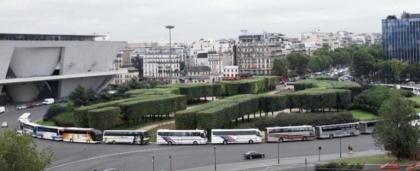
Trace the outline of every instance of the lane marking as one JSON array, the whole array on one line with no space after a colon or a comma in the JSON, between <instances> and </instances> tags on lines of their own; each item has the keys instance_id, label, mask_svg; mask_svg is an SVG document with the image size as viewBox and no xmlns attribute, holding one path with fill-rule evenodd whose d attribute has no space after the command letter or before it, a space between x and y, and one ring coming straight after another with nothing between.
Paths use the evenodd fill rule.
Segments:
<instances>
[{"instance_id":1,"label":"lane marking","mask_svg":"<svg viewBox=\"0 0 420 171\"><path fill-rule=\"evenodd\" d=\"M84 159L68 162L64 163L54 166L48 168L45 170L49 170L59 168L64 166L71 165L77 163L85 162L87 161L100 159L110 157L125 155L137 153L143 152L158 151L163 150L174 149L187 148L185 147L173 147L169 148L157 148L147 149L132 151L123 152L110 154L106 154L97 156L91 157Z\"/></svg>"}]
</instances>

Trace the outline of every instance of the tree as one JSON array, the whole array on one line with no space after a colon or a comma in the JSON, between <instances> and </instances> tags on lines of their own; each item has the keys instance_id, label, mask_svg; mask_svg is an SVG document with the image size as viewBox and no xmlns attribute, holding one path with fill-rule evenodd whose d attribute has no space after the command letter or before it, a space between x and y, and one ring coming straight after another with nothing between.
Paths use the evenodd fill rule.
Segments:
<instances>
[{"instance_id":1,"label":"tree","mask_svg":"<svg viewBox=\"0 0 420 171\"><path fill-rule=\"evenodd\" d=\"M406 68L405 67L403 71L402 72L402 78L408 78L412 81L420 81L420 64L408 64Z\"/></svg>"},{"instance_id":2,"label":"tree","mask_svg":"<svg viewBox=\"0 0 420 171\"><path fill-rule=\"evenodd\" d=\"M376 145L382 147L389 152L399 160L412 157L416 150L419 137L419 132L416 127L411 125L412 120L416 119L416 113L413 104L409 101L401 96L397 91L391 91L391 95L381 106L379 112L382 116L379 120L375 127L373 134L375 141Z\"/></svg>"},{"instance_id":3,"label":"tree","mask_svg":"<svg viewBox=\"0 0 420 171\"><path fill-rule=\"evenodd\" d=\"M62 106L59 104L55 104L51 105L48 109L46 113L43 117L44 120L49 120L61 113L65 112L67 111L67 107L63 106Z\"/></svg>"},{"instance_id":4,"label":"tree","mask_svg":"<svg viewBox=\"0 0 420 171\"><path fill-rule=\"evenodd\" d=\"M368 52L366 49L358 49L354 54L352 63L351 68L352 75L355 77L359 77L359 78L363 77L366 78L370 78L371 75L375 69L375 61L374 57L370 54Z\"/></svg>"},{"instance_id":5,"label":"tree","mask_svg":"<svg viewBox=\"0 0 420 171\"><path fill-rule=\"evenodd\" d=\"M332 58L330 56L324 55L316 55L312 57L311 57L308 63L309 68L313 71L316 72L328 69L331 66L332 62Z\"/></svg>"},{"instance_id":6,"label":"tree","mask_svg":"<svg viewBox=\"0 0 420 171\"><path fill-rule=\"evenodd\" d=\"M290 69L294 70L298 75L302 75L305 74L308 67L309 57L301 53L297 52L293 52L289 54L288 54L286 58L287 58L288 63L290 67Z\"/></svg>"},{"instance_id":7,"label":"tree","mask_svg":"<svg viewBox=\"0 0 420 171\"><path fill-rule=\"evenodd\" d=\"M25 135L18 135L14 132L9 130L4 130L0 132L0 170L21 171L40 171L45 170L47 166L51 163L53 152L49 149L44 149L39 151L31 136Z\"/></svg>"},{"instance_id":8,"label":"tree","mask_svg":"<svg viewBox=\"0 0 420 171\"><path fill-rule=\"evenodd\" d=\"M74 104L76 106L86 105L89 101L86 93L86 89L83 86L79 85L70 93L69 98Z\"/></svg>"},{"instance_id":9,"label":"tree","mask_svg":"<svg viewBox=\"0 0 420 171\"><path fill-rule=\"evenodd\" d=\"M407 64L404 62L396 59L392 59L392 60L381 61L377 63L376 67L376 71L379 76L383 79L385 79L385 82L391 81L392 82L399 82L403 76L403 71L407 68Z\"/></svg>"},{"instance_id":10,"label":"tree","mask_svg":"<svg viewBox=\"0 0 420 171\"><path fill-rule=\"evenodd\" d=\"M285 58L281 59L275 59L273 63L272 73L275 75L282 76L283 78L287 78L288 72L288 64L287 59L283 59Z\"/></svg>"},{"instance_id":11,"label":"tree","mask_svg":"<svg viewBox=\"0 0 420 171\"><path fill-rule=\"evenodd\" d=\"M339 48L335 50L334 51L332 55L333 65L336 66L347 66L351 64L352 59L351 54L347 48Z\"/></svg>"},{"instance_id":12,"label":"tree","mask_svg":"<svg viewBox=\"0 0 420 171\"><path fill-rule=\"evenodd\" d=\"M143 80L144 77L143 72L143 58L141 58L138 54L137 56L131 59L131 61L133 64L133 65L138 71L139 72L138 77L139 80Z\"/></svg>"}]
</instances>

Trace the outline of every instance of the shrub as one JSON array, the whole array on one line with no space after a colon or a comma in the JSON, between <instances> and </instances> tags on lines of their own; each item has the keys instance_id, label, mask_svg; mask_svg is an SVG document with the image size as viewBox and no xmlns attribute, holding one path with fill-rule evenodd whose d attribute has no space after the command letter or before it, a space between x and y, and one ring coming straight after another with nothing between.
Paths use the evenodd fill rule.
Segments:
<instances>
[{"instance_id":1,"label":"shrub","mask_svg":"<svg viewBox=\"0 0 420 171\"><path fill-rule=\"evenodd\" d=\"M338 171L336 170L344 171L348 171L363 170L363 168L364 166L358 163L354 164L348 164L344 162L340 163L332 162L328 162L330 163L322 164L316 164L315 166L315 170L318 171Z\"/></svg>"},{"instance_id":2,"label":"shrub","mask_svg":"<svg viewBox=\"0 0 420 171\"><path fill-rule=\"evenodd\" d=\"M87 115L88 121L88 126L94 128L102 130L112 128L122 123L121 118L121 112L120 108L116 107L105 107L105 108L90 110Z\"/></svg>"},{"instance_id":3,"label":"shrub","mask_svg":"<svg viewBox=\"0 0 420 171\"><path fill-rule=\"evenodd\" d=\"M380 107L384 100L386 100L389 96L389 90L391 90L387 87L381 86L376 86L364 91L360 94L355 97L354 100L353 104L355 108L359 108L365 111L367 111L375 114L378 115L378 111Z\"/></svg>"},{"instance_id":4,"label":"shrub","mask_svg":"<svg viewBox=\"0 0 420 171\"><path fill-rule=\"evenodd\" d=\"M44 120L50 120L54 117L62 113L67 111L67 107L59 105L60 104L54 104L52 105L48 108L48 109L46 113L43 117Z\"/></svg>"},{"instance_id":5,"label":"shrub","mask_svg":"<svg viewBox=\"0 0 420 171\"><path fill-rule=\"evenodd\" d=\"M66 127L74 127L75 125L75 118L73 114L73 112L65 112L61 113L52 118L51 121L53 121L56 125Z\"/></svg>"}]
</instances>

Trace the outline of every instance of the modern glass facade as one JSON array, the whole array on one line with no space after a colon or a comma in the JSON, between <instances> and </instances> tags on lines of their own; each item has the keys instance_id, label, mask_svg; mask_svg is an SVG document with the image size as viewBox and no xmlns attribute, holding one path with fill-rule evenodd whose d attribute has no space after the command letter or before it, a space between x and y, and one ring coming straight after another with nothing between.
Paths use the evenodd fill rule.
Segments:
<instances>
[{"instance_id":1,"label":"modern glass facade","mask_svg":"<svg viewBox=\"0 0 420 171\"><path fill-rule=\"evenodd\" d=\"M386 19L382 20L383 46L385 55L389 60L394 58L409 62L410 63L420 63L420 18L418 15L406 14L406 12L400 20L394 17L389 17Z\"/></svg>"}]
</instances>

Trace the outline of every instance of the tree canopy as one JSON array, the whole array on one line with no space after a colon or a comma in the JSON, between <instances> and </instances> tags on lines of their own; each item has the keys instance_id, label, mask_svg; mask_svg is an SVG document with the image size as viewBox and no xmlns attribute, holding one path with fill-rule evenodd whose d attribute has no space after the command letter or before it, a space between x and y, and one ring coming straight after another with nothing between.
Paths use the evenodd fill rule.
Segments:
<instances>
[{"instance_id":1,"label":"tree canopy","mask_svg":"<svg viewBox=\"0 0 420 171\"><path fill-rule=\"evenodd\" d=\"M374 131L373 136L377 145L383 148L388 151L399 160L412 157L416 150L419 137L419 131L416 127L411 125L412 120L416 119L416 115L413 104L409 101L404 98L396 91L392 91L390 97L386 100L384 102L379 110L379 112L382 116L379 121L375 127Z\"/></svg>"},{"instance_id":2,"label":"tree canopy","mask_svg":"<svg viewBox=\"0 0 420 171\"><path fill-rule=\"evenodd\" d=\"M49 149L44 149L39 151L36 145L33 141L31 136L25 135L18 135L14 132L9 130L0 131L0 170L5 171L40 171L45 170L47 166L51 163L53 152Z\"/></svg>"}]
</instances>

